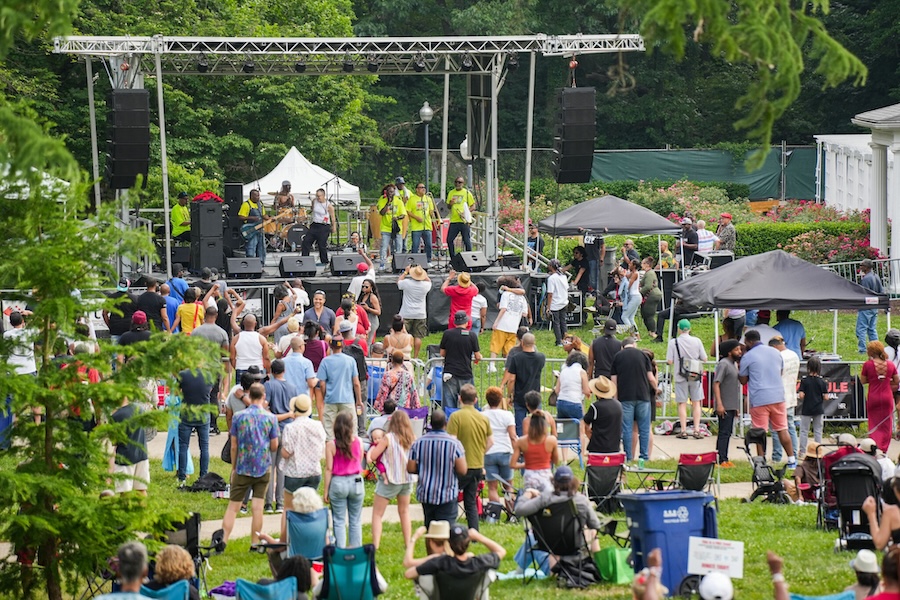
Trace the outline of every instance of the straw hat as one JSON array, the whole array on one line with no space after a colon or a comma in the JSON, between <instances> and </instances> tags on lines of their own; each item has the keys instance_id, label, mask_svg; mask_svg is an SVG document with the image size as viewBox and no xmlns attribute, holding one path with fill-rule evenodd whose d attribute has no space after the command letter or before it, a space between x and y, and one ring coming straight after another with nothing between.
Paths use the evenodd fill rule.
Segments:
<instances>
[{"instance_id":1,"label":"straw hat","mask_svg":"<svg viewBox=\"0 0 900 600\"><path fill-rule=\"evenodd\" d=\"M609 399L614 397L617 391L616 384L614 383L608 378L604 376L601 376L594 379L590 380L589 385L592 393L599 398Z\"/></svg>"},{"instance_id":2,"label":"straw hat","mask_svg":"<svg viewBox=\"0 0 900 600\"><path fill-rule=\"evenodd\" d=\"M880 570L879 567L877 557L873 551L867 549L863 549L858 552L856 557L849 562L850 566L855 570L862 573L867 573L878 574Z\"/></svg>"},{"instance_id":3,"label":"straw hat","mask_svg":"<svg viewBox=\"0 0 900 600\"><path fill-rule=\"evenodd\" d=\"M813 441L808 444L805 456L808 457L821 458L821 444Z\"/></svg>"},{"instance_id":4,"label":"straw hat","mask_svg":"<svg viewBox=\"0 0 900 600\"><path fill-rule=\"evenodd\" d=\"M424 281L428 280L427 274L423 268L419 265L416 265L411 268L410 273L411 278L417 281Z\"/></svg>"},{"instance_id":5,"label":"straw hat","mask_svg":"<svg viewBox=\"0 0 900 600\"><path fill-rule=\"evenodd\" d=\"M294 412L298 414L298 416L308 416L312 410L310 397L306 394L301 394L291 399L291 406Z\"/></svg>"},{"instance_id":6,"label":"straw hat","mask_svg":"<svg viewBox=\"0 0 900 600\"><path fill-rule=\"evenodd\" d=\"M471 275L467 272L460 272L457 277L457 282L459 286L465 288L471 286Z\"/></svg>"},{"instance_id":7,"label":"straw hat","mask_svg":"<svg viewBox=\"0 0 900 600\"><path fill-rule=\"evenodd\" d=\"M450 526L449 521L437 520L431 522L429 525L428 530L424 537L428 539L442 540L444 541L449 540L450 534Z\"/></svg>"}]
</instances>

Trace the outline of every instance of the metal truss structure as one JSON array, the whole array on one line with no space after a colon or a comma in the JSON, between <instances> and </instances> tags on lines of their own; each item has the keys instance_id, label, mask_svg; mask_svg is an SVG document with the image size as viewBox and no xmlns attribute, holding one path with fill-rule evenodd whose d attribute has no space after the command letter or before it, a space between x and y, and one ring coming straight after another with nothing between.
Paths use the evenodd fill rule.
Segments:
<instances>
[{"instance_id":1,"label":"metal truss structure","mask_svg":"<svg viewBox=\"0 0 900 600\"><path fill-rule=\"evenodd\" d=\"M154 56L160 55L163 74L226 75L426 74L462 73L489 74L496 57L503 57L508 64L517 64L519 53L534 53L546 56L564 56L644 50L643 38L634 34L612 35L573 35L553 36L539 35L519 37L327 38L222 38L154 36L150 37L111 37L77 36L54 38L54 53L96 57L133 57L147 73L154 71Z\"/></svg>"}]
</instances>

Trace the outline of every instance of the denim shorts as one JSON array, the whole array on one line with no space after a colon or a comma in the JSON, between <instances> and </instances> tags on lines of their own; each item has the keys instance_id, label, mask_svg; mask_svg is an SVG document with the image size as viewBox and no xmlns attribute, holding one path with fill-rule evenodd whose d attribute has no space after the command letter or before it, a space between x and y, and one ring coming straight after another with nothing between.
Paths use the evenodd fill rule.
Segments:
<instances>
[{"instance_id":1,"label":"denim shorts","mask_svg":"<svg viewBox=\"0 0 900 600\"><path fill-rule=\"evenodd\" d=\"M506 452L502 453L494 453L486 454L484 458L484 465L487 481L499 481L501 478L507 482L511 482L513 475L512 469L509 465L511 457L511 453Z\"/></svg>"},{"instance_id":2,"label":"denim shorts","mask_svg":"<svg viewBox=\"0 0 900 600\"><path fill-rule=\"evenodd\" d=\"M376 484L375 493L377 495L390 500L398 496L410 496L412 489L412 483L409 482L405 483L393 484L385 482L383 478L379 478Z\"/></svg>"}]
</instances>

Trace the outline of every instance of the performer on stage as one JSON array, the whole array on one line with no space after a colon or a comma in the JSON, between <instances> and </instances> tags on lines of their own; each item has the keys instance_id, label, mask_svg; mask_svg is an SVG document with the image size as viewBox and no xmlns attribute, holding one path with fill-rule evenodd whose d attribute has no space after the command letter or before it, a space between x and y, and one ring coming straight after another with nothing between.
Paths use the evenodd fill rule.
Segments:
<instances>
[{"instance_id":1,"label":"performer on stage","mask_svg":"<svg viewBox=\"0 0 900 600\"><path fill-rule=\"evenodd\" d=\"M381 217L381 227L380 270L384 271L386 267L386 260L390 251L397 253L401 252L401 239L402 221L406 214L406 207L396 192L395 184L389 184L384 187L382 195L375 206Z\"/></svg>"},{"instance_id":2,"label":"performer on stage","mask_svg":"<svg viewBox=\"0 0 900 600\"><path fill-rule=\"evenodd\" d=\"M405 186L405 180L401 175L395 178L396 193L405 207L412 195L410 190ZM400 252L406 252L408 247L405 232L401 232L401 241Z\"/></svg>"},{"instance_id":3,"label":"performer on stage","mask_svg":"<svg viewBox=\"0 0 900 600\"><path fill-rule=\"evenodd\" d=\"M265 214L265 210L259 198L260 194L259 190L255 189L250 192L249 200L243 202L239 210L238 215L240 219L245 225L257 225L263 222ZM249 232L249 234L246 238L245 249L247 257L259 257L263 267L265 266L266 250L266 243L263 230L261 228Z\"/></svg>"},{"instance_id":4,"label":"performer on stage","mask_svg":"<svg viewBox=\"0 0 900 600\"><path fill-rule=\"evenodd\" d=\"M435 218L436 211L433 199L427 192L424 183L418 183L415 192L406 202L406 208L410 221L411 238L412 242L411 253L419 253L420 243L424 243L427 265L428 269L432 267L432 230L440 220Z\"/></svg>"},{"instance_id":5,"label":"performer on stage","mask_svg":"<svg viewBox=\"0 0 900 600\"><path fill-rule=\"evenodd\" d=\"M293 209L295 206L295 202L293 194L291 194L291 185L290 181L286 180L282 182L282 187L274 196L274 202L273 209L275 214L278 214L282 209L289 208Z\"/></svg>"},{"instance_id":6,"label":"performer on stage","mask_svg":"<svg viewBox=\"0 0 900 600\"><path fill-rule=\"evenodd\" d=\"M312 219L309 232L303 240L302 247L302 256L309 256L313 243L317 244L319 252L319 262L326 265L329 260L327 249L328 238L332 231L335 220L334 206L327 200L325 190L320 187L316 192L316 196L311 205L311 211Z\"/></svg>"},{"instance_id":7,"label":"performer on stage","mask_svg":"<svg viewBox=\"0 0 900 600\"><path fill-rule=\"evenodd\" d=\"M470 221L465 217L467 206L469 210L469 219L471 219L471 211L474 210L475 200L471 192L464 188L465 180L461 177L457 177L455 181L455 189L448 194L447 202L451 210L447 241L449 256L452 260L455 255L454 243L457 236L461 234L465 250L472 251L470 235Z\"/></svg>"},{"instance_id":8,"label":"performer on stage","mask_svg":"<svg viewBox=\"0 0 900 600\"><path fill-rule=\"evenodd\" d=\"M178 203L171 209L170 213L171 233L173 240L186 242L190 242L190 230L191 226L190 217L190 210L188 206L189 196L187 192L182 191L178 194L177 201Z\"/></svg>"}]
</instances>

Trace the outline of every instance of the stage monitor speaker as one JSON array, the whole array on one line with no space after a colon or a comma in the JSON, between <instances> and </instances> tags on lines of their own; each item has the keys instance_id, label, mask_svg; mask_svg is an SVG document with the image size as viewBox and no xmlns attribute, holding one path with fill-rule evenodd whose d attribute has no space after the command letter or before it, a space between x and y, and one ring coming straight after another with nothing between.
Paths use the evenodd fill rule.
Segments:
<instances>
[{"instance_id":1,"label":"stage monitor speaker","mask_svg":"<svg viewBox=\"0 0 900 600\"><path fill-rule=\"evenodd\" d=\"M404 254L400 254L394 254L392 258L392 269L394 273L398 273L403 272L408 265L418 265L427 269L427 261L425 253L414 253Z\"/></svg>"},{"instance_id":2,"label":"stage monitor speaker","mask_svg":"<svg viewBox=\"0 0 900 600\"><path fill-rule=\"evenodd\" d=\"M225 182L224 201L229 217L237 218L240 207L243 201L243 184L238 182Z\"/></svg>"},{"instance_id":3,"label":"stage monitor speaker","mask_svg":"<svg viewBox=\"0 0 900 600\"><path fill-rule=\"evenodd\" d=\"M222 203L214 201L206 202L192 202L189 204L191 217L191 238L203 239L209 237L219 237L223 230L222 207Z\"/></svg>"},{"instance_id":4,"label":"stage monitor speaker","mask_svg":"<svg viewBox=\"0 0 900 600\"><path fill-rule=\"evenodd\" d=\"M190 265L191 272L198 272L204 267L222 269L224 260L223 240L221 236L214 237L205 237L198 240L192 240L191 246Z\"/></svg>"},{"instance_id":5,"label":"stage monitor speaker","mask_svg":"<svg viewBox=\"0 0 900 600\"><path fill-rule=\"evenodd\" d=\"M248 257L244 258L231 258L227 259L227 274L229 278L245 279L261 277L263 272L261 261L258 257Z\"/></svg>"},{"instance_id":6,"label":"stage monitor speaker","mask_svg":"<svg viewBox=\"0 0 900 600\"><path fill-rule=\"evenodd\" d=\"M596 92L595 88L563 88L558 94L559 111L557 115L557 126L554 141L554 153L551 164L557 183L583 183L590 182L596 130L595 116L596 110Z\"/></svg>"},{"instance_id":7,"label":"stage monitor speaker","mask_svg":"<svg viewBox=\"0 0 900 600\"><path fill-rule=\"evenodd\" d=\"M344 253L331 255L331 273L336 276L353 276L357 275L357 264L363 262L358 254Z\"/></svg>"},{"instance_id":8,"label":"stage monitor speaker","mask_svg":"<svg viewBox=\"0 0 900 600\"><path fill-rule=\"evenodd\" d=\"M313 256L283 255L280 260L279 267L280 273L282 277L313 277L317 275L316 260Z\"/></svg>"},{"instance_id":9,"label":"stage monitor speaker","mask_svg":"<svg viewBox=\"0 0 900 600\"><path fill-rule=\"evenodd\" d=\"M483 272L491 265L483 252L464 251L455 254L451 262L453 269L459 272Z\"/></svg>"},{"instance_id":10,"label":"stage monitor speaker","mask_svg":"<svg viewBox=\"0 0 900 600\"><path fill-rule=\"evenodd\" d=\"M716 268L734 261L734 256L733 252L725 250L713 250L715 251L699 252L695 252L694 262L697 263L704 264L710 269Z\"/></svg>"},{"instance_id":11,"label":"stage monitor speaker","mask_svg":"<svg viewBox=\"0 0 900 600\"><path fill-rule=\"evenodd\" d=\"M144 89L113 89L108 96L107 132L108 138L106 168L106 179L112 189L130 188L134 186L138 175L142 175L145 186L149 167L150 147L150 134L149 91Z\"/></svg>"}]
</instances>

